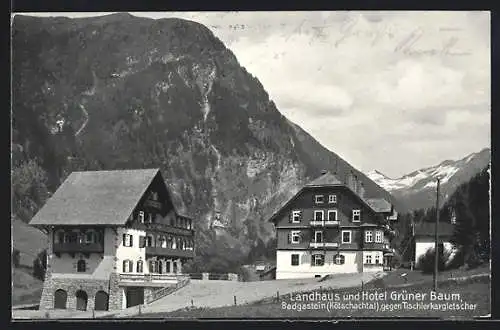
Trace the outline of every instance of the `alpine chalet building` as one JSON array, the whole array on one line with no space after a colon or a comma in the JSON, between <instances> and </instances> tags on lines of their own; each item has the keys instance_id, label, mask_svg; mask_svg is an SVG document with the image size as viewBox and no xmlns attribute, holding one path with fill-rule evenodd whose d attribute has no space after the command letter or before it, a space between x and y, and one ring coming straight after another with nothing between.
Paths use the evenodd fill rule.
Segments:
<instances>
[{"instance_id":1,"label":"alpine chalet building","mask_svg":"<svg viewBox=\"0 0 500 330\"><path fill-rule=\"evenodd\" d=\"M397 219L397 213L392 205L384 199L372 198L365 198L364 187L353 174L349 175L345 183L329 172L324 171L322 175L305 186L271 217L270 221L274 223L277 235L276 279L321 277L330 274L382 271L390 261L394 251L389 244L393 233L390 222Z\"/></svg>"},{"instance_id":2,"label":"alpine chalet building","mask_svg":"<svg viewBox=\"0 0 500 330\"><path fill-rule=\"evenodd\" d=\"M72 172L29 224L37 227L48 233L47 267L40 305L40 309L103 310L116 310L149 302L167 293L173 287L183 285L190 280L182 274L182 265L194 256L194 233L192 219L179 213L172 196L166 186L159 169Z\"/></svg>"}]
</instances>

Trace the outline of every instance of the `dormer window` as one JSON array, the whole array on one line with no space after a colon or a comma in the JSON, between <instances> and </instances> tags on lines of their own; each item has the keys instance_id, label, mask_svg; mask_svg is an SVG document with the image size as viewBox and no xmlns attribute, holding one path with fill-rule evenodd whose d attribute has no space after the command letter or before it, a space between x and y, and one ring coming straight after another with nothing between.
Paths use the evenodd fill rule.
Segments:
<instances>
[{"instance_id":1,"label":"dormer window","mask_svg":"<svg viewBox=\"0 0 500 330\"><path fill-rule=\"evenodd\" d=\"M323 204L324 202L324 196L322 195L315 195L315 203L318 204Z\"/></svg>"},{"instance_id":2,"label":"dormer window","mask_svg":"<svg viewBox=\"0 0 500 330\"><path fill-rule=\"evenodd\" d=\"M329 195L329 198L328 203L331 204L337 203L337 196L335 195Z\"/></svg>"},{"instance_id":3,"label":"dormer window","mask_svg":"<svg viewBox=\"0 0 500 330\"><path fill-rule=\"evenodd\" d=\"M353 210L352 213L352 222L360 222L361 218L360 220L360 210Z\"/></svg>"},{"instance_id":4,"label":"dormer window","mask_svg":"<svg viewBox=\"0 0 500 330\"><path fill-rule=\"evenodd\" d=\"M139 211L139 221L140 223L144 223L144 220L145 216L144 211Z\"/></svg>"},{"instance_id":5,"label":"dormer window","mask_svg":"<svg viewBox=\"0 0 500 330\"><path fill-rule=\"evenodd\" d=\"M295 210L296 211L292 211L292 223L300 223L301 217L301 211Z\"/></svg>"}]
</instances>

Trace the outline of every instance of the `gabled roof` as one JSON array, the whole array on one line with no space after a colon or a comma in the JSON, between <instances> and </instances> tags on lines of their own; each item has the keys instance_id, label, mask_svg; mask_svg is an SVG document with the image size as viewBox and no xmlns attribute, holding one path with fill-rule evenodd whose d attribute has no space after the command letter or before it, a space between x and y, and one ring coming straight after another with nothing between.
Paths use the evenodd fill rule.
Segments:
<instances>
[{"instance_id":1,"label":"gabled roof","mask_svg":"<svg viewBox=\"0 0 500 330\"><path fill-rule=\"evenodd\" d=\"M305 185L306 187L327 186L344 185L337 177L329 172L326 172L326 173L313 180Z\"/></svg>"},{"instance_id":2,"label":"gabled roof","mask_svg":"<svg viewBox=\"0 0 500 330\"><path fill-rule=\"evenodd\" d=\"M415 224L415 236L434 236L435 234L435 222L421 222L423 223L419 223ZM454 225L448 222L439 222L438 225L438 232L439 236L452 236L454 231Z\"/></svg>"},{"instance_id":3,"label":"gabled roof","mask_svg":"<svg viewBox=\"0 0 500 330\"><path fill-rule=\"evenodd\" d=\"M37 214L30 220L30 225L38 226L49 225L121 225L125 224L129 216L154 178L159 172L159 168L151 169L100 171L72 172Z\"/></svg>"},{"instance_id":4,"label":"gabled roof","mask_svg":"<svg viewBox=\"0 0 500 330\"><path fill-rule=\"evenodd\" d=\"M376 210L377 212L384 213L388 213L392 212L392 204L386 200L382 198L371 198L369 199L365 199L366 203L372 207L372 209Z\"/></svg>"},{"instance_id":5,"label":"gabled roof","mask_svg":"<svg viewBox=\"0 0 500 330\"><path fill-rule=\"evenodd\" d=\"M347 185L342 182L334 175L329 172L326 172L317 178L311 181L305 185L290 199L273 214L269 220L269 221L273 222L280 213L284 209L290 204L305 190L309 188L319 187L338 186L345 187L370 209L375 213L388 212L392 211L392 205L384 199L367 199L363 198L357 194L352 190ZM389 205L389 210L387 206L387 205ZM371 201L371 204L368 202Z\"/></svg>"}]
</instances>

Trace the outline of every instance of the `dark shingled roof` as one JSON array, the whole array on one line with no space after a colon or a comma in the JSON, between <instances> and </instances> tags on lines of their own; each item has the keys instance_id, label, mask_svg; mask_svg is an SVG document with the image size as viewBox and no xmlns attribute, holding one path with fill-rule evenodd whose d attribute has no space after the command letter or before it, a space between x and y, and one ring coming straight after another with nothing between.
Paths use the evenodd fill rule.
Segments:
<instances>
[{"instance_id":1,"label":"dark shingled roof","mask_svg":"<svg viewBox=\"0 0 500 330\"><path fill-rule=\"evenodd\" d=\"M315 179L304 185L304 187L298 191L295 195L273 213L269 220L270 221L274 222L276 218L285 207L294 201L296 197L300 195L304 189L313 187L336 186L343 186L347 188L352 191L355 195L371 209L376 213L383 213L392 212L392 204L384 199L380 198L375 198L367 199L359 195L355 192L347 185L341 181L333 174L328 171Z\"/></svg>"},{"instance_id":2,"label":"dark shingled roof","mask_svg":"<svg viewBox=\"0 0 500 330\"><path fill-rule=\"evenodd\" d=\"M344 185L337 177L329 172L326 172L326 173L311 181L304 186L308 187L321 186L340 185Z\"/></svg>"},{"instance_id":3,"label":"dark shingled roof","mask_svg":"<svg viewBox=\"0 0 500 330\"><path fill-rule=\"evenodd\" d=\"M391 203L384 199L380 198L372 198L368 199L364 199L367 204L373 209L378 212L383 213L388 213L392 212L392 207Z\"/></svg>"},{"instance_id":4,"label":"dark shingled roof","mask_svg":"<svg viewBox=\"0 0 500 330\"><path fill-rule=\"evenodd\" d=\"M415 236L434 236L435 234L435 223L433 222L421 222L423 223L419 223L415 224ZM454 225L448 222L439 222L438 225L438 232L439 236L452 236L454 229Z\"/></svg>"},{"instance_id":5,"label":"dark shingled roof","mask_svg":"<svg viewBox=\"0 0 500 330\"><path fill-rule=\"evenodd\" d=\"M31 221L29 225L123 225L160 169L155 169L100 171L72 172L68 177Z\"/></svg>"}]
</instances>

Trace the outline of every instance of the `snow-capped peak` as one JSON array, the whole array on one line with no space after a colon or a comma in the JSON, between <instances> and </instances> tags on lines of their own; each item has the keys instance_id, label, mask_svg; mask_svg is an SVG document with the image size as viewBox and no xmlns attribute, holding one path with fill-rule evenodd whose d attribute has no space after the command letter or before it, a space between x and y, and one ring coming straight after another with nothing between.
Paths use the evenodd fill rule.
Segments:
<instances>
[{"instance_id":1,"label":"snow-capped peak","mask_svg":"<svg viewBox=\"0 0 500 330\"><path fill-rule=\"evenodd\" d=\"M474 153L456 161L450 160L446 160L437 165L415 171L399 178L393 179L388 177L379 171L375 170L370 171L366 175L380 186L389 192L398 191L406 191L410 189L416 191L427 189L434 189L437 185L437 178L440 179L441 184L445 184L456 174L462 169L466 167L468 163L478 155L478 153Z\"/></svg>"}]
</instances>

